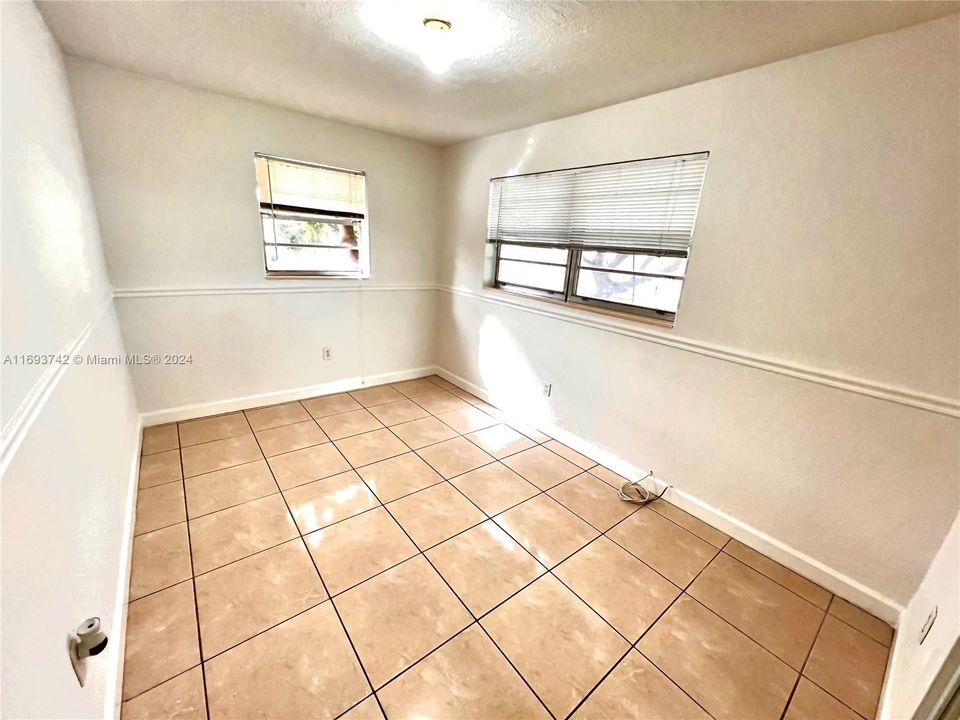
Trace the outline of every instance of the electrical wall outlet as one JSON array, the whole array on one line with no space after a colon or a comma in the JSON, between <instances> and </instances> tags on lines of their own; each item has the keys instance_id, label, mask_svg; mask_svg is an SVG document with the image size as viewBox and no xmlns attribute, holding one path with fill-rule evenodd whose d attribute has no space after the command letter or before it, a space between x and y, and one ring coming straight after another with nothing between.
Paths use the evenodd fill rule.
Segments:
<instances>
[{"instance_id":1,"label":"electrical wall outlet","mask_svg":"<svg viewBox=\"0 0 960 720\"><path fill-rule=\"evenodd\" d=\"M544 397L550 397L552 392L552 383L544 383L542 386L542 390Z\"/></svg>"},{"instance_id":2,"label":"electrical wall outlet","mask_svg":"<svg viewBox=\"0 0 960 720\"><path fill-rule=\"evenodd\" d=\"M323 347L322 350L322 358L324 361L328 361L332 360L332 349L329 347Z\"/></svg>"}]
</instances>

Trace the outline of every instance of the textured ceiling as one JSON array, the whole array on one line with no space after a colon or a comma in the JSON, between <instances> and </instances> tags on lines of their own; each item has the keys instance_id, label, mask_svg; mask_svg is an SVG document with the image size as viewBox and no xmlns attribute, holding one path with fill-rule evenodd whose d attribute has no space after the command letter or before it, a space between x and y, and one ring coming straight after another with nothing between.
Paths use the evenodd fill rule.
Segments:
<instances>
[{"instance_id":1,"label":"textured ceiling","mask_svg":"<svg viewBox=\"0 0 960 720\"><path fill-rule=\"evenodd\" d=\"M446 144L581 112L907 26L960 11L960 2L564 2L440 0L370 0L363 2L38 2L41 11L64 52L174 81L441 144ZM426 15L441 15L454 23L444 40L463 56L439 77L426 69L418 54L429 39L420 22Z\"/></svg>"}]
</instances>

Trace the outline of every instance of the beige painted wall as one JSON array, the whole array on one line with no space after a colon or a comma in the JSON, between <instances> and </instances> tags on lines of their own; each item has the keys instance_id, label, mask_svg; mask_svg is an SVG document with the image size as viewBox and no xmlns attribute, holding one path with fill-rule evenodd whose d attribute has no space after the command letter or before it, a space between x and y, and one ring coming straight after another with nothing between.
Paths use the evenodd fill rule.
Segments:
<instances>
[{"instance_id":1,"label":"beige painted wall","mask_svg":"<svg viewBox=\"0 0 960 720\"><path fill-rule=\"evenodd\" d=\"M441 235L441 282L462 290L440 301L436 352L440 366L486 387L505 402L524 397L545 418L641 467L652 467L667 481L901 604L908 602L958 510L958 422L955 418L624 335L493 302L497 294L483 290L485 221L488 180L494 176L701 150L711 153L689 273L674 329L643 328L657 336L759 357L764 368L791 368L866 381L916 398L928 395L954 414L958 395L960 183L958 18L954 17L569 118L454 146L444 151L445 222ZM553 382L550 402L539 395L539 382Z\"/></svg>"},{"instance_id":2,"label":"beige painted wall","mask_svg":"<svg viewBox=\"0 0 960 720\"><path fill-rule=\"evenodd\" d=\"M176 367L134 367L134 382L143 412L315 385L323 382L431 365L437 227L435 207L439 191L439 149L423 143L175 84L75 58L66 59L111 278L118 292L117 308L129 353L188 353L194 364ZM366 171L373 275L369 281L300 281L265 279L253 158L255 151ZM333 361L320 361L321 348L332 347Z\"/></svg>"}]
</instances>

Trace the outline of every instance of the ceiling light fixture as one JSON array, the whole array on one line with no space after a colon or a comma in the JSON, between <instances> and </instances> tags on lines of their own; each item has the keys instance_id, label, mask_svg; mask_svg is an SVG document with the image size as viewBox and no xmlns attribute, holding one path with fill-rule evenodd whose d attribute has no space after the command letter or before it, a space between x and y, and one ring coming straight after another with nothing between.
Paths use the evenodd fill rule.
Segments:
<instances>
[{"instance_id":1,"label":"ceiling light fixture","mask_svg":"<svg viewBox=\"0 0 960 720\"><path fill-rule=\"evenodd\" d=\"M427 29L431 31L444 32L450 30L452 26L451 22L443 19L428 17L423 19L423 26Z\"/></svg>"},{"instance_id":2,"label":"ceiling light fixture","mask_svg":"<svg viewBox=\"0 0 960 720\"><path fill-rule=\"evenodd\" d=\"M362 24L389 45L399 49L418 59L434 75L444 75L454 64L476 65L494 55L508 40L511 34L513 23L499 8L497 4L479 0L363 0L359 5L359 17Z\"/></svg>"},{"instance_id":3,"label":"ceiling light fixture","mask_svg":"<svg viewBox=\"0 0 960 720\"><path fill-rule=\"evenodd\" d=\"M421 47L420 56L423 63L434 75L441 75L448 71L456 58L455 54L454 39L450 37L452 26L450 21L434 17L425 17L422 22L423 26L427 32Z\"/></svg>"}]
</instances>

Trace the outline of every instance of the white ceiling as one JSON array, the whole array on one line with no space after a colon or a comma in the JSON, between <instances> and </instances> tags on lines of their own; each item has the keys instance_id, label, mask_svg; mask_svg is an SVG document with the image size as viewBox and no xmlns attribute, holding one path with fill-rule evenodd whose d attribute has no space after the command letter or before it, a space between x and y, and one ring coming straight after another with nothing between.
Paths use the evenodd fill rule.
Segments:
<instances>
[{"instance_id":1,"label":"white ceiling","mask_svg":"<svg viewBox=\"0 0 960 720\"><path fill-rule=\"evenodd\" d=\"M960 11L958 2L562 2L450 0L373 0L344 2L38 2L39 8L66 53L178 82L441 144L447 144L593 109L903 27ZM457 61L444 76L430 74L416 53L425 41L422 17L439 14L454 23L444 40L471 56Z\"/></svg>"}]
</instances>

